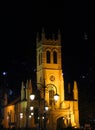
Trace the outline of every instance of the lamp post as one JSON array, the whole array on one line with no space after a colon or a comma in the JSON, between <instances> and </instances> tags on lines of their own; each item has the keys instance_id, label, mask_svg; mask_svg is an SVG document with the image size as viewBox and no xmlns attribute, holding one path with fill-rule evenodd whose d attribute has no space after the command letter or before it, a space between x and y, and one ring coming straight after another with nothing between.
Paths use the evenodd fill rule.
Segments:
<instances>
[{"instance_id":1,"label":"lamp post","mask_svg":"<svg viewBox=\"0 0 95 130\"><path fill-rule=\"evenodd\" d=\"M46 88L50 87L55 88L56 93L54 95L54 101L57 101L59 97L59 95L57 93L57 87L53 84L49 83L51 84L47 84L46 87L44 82L44 85L40 83L35 83L38 85L40 85L43 89L44 94L44 98L43 102L44 100L43 104L43 108L44 106L43 111L43 121L44 119L43 125L43 129L46 130L46 111L48 111L48 108L45 103L46 103L45 99L45 95L46 91L45 92ZM30 96L30 100L33 101L35 99L35 95L32 93ZM38 109L40 109L40 106L38 106ZM38 117L38 119L39 119L39 118Z\"/></svg>"}]
</instances>

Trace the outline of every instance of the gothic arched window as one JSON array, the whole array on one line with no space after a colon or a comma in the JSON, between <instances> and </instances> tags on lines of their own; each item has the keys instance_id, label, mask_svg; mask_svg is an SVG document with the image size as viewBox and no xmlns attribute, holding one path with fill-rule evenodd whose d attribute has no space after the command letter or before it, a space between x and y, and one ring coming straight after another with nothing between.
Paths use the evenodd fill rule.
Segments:
<instances>
[{"instance_id":1,"label":"gothic arched window","mask_svg":"<svg viewBox=\"0 0 95 130\"><path fill-rule=\"evenodd\" d=\"M46 62L49 63L50 63L50 51L47 51L46 54Z\"/></svg>"},{"instance_id":2,"label":"gothic arched window","mask_svg":"<svg viewBox=\"0 0 95 130\"><path fill-rule=\"evenodd\" d=\"M49 105L52 106L54 102L54 92L55 91L51 90L49 92Z\"/></svg>"},{"instance_id":3,"label":"gothic arched window","mask_svg":"<svg viewBox=\"0 0 95 130\"><path fill-rule=\"evenodd\" d=\"M53 53L53 63L56 64L57 64L57 52L55 50Z\"/></svg>"}]
</instances>

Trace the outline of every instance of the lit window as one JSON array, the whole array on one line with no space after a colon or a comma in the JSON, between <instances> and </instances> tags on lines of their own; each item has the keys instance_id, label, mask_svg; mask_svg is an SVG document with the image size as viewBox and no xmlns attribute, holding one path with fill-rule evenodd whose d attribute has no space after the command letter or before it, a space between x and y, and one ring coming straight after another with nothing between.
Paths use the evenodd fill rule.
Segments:
<instances>
[{"instance_id":1,"label":"lit window","mask_svg":"<svg viewBox=\"0 0 95 130\"><path fill-rule=\"evenodd\" d=\"M50 51L47 51L46 53L46 57L47 63L50 63Z\"/></svg>"}]
</instances>

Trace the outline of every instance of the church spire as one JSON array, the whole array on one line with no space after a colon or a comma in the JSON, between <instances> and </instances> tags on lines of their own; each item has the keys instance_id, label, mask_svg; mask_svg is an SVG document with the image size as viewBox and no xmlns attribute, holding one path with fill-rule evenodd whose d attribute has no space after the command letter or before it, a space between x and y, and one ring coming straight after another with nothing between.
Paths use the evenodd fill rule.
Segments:
<instances>
[{"instance_id":1,"label":"church spire","mask_svg":"<svg viewBox=\"0 0 95 130\"><path fill-rule=\"evenodd\" d=\"M21 100L24 100L25 98L25 89L24 82L22 80L21 87Z\"/></svg>"},{"instance_id":2,"label":"church spire","mask_svg":"<svg viewBox=\"0 0 95 130\"><path fill-rule=\"evenodd\" d=\"M28 86L31 94L32 92L32 83L30 78L29 82L29 86Z\"/></svg>"},{"instance_id":3,"label":"church spire","mask_svg":"<svg viewBox=\"0 0 95 130\"><path fill-rule=\"evenodd\" d=\"M78 100L78 93L77 82L75 80L74 83L73 94L74 100Z\"/></svg>"},{"instance_id":4,"label":"church spire","mask_svg":"<svg viewBox=\"0 0 95 130\"><path fill-rule=\"evenodd\" d=\"M26 85L26 99L28 99L30 94L32 93L32 84L31 79L29 80L27 80Z\"/></svg>"}]
</instances>

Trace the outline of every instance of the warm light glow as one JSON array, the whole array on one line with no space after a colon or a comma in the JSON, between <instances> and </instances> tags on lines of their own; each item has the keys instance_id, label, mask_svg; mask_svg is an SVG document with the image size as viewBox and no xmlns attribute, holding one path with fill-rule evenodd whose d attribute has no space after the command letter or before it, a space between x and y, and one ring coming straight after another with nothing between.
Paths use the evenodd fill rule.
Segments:
<instances>
[{"instance_id":1,"label":"warm light glow","mask_svg":"<svg viewBox=\"0 0 95 130\"><path fill-rule=\"evenodd\" d=\"M24 115L22 114L24 113L20 113L20 116Z\"/></svg>"},{"instance_id":2,"label":"warm light glow","mask_svg":"<svg viewBox=\"0 0 95 130\"><path fill-rule=\"evenodd\" d=\"M34 108L33 106L30 106L30 107L31 112Z\"/></svg>"},{"instance_id":3,"label":"warm light glow","mask_svg":"<svg viewBox=\"0 0 95 130\"><path fill-rule=\"evenodd\" d=\"M31 118L31 115L29 115L29 118Z\"/></svg>"},{"instance_id":4,"label":"warm light glow","mask_svg":"<svg viewBox=\"0 0 95 130\"><path fill-rule=\"evenodd\" d=\"M48 105L47 107L46 105L45 110L48 111L49 107L48 109Z\"/></svg>"},{"instance_id":5,"label":"warm light glow","mask_svg":"<svg viewBox=\"0 0 95 130\"><path fill-rule=\"evenodd\" d=\"M31 100L34 100L35 99L35 95L33 94L31 94L30 97Z\"/></svg>"},{"instance_id":6,"label":"warm light glow","mask_svg":"<svg viewBox=\"0 0 95 130\"><path fill-rule=\"evenodd\" d=\"M57 94L54 95L54 100L57 101L58 101L59 97L59 95Z\"/></svg>"},{"instance_id":7,"label":"warm light glow","mask_svg":"<svg viewBox=\"0 0 95 130\"><path fill-rule=\"evenodd\" d=\"M20 119L24 118L23 117L23 113L20 113Z\"/></svg>"},{"instance_id":8,"label":"warm light glow","mask_svg":"<svg viewBox=\"0 0 95 130\"><path fill-rule=\"evenodd\" d=\"M9 119L9 116L7 116L7 119Z\"/></svg>"},{"instance_id":9,"label":"warm light glow","mask_svg":"<svg viewBox=\"0 0 95 130\"><path fill-rule=\"evenodd\" d=\"M44 116L41 118L44 119Z\"/></svg>"},{"instance_id":10,"label":"warm light glow","mask_svg":"<svg viewBox=\"0 0 95 130\"><path fill-rule=\"evenodd\" d=\"M32 117L34 114L32 111L31 113Z\"/></svg>"}]
</instances>

